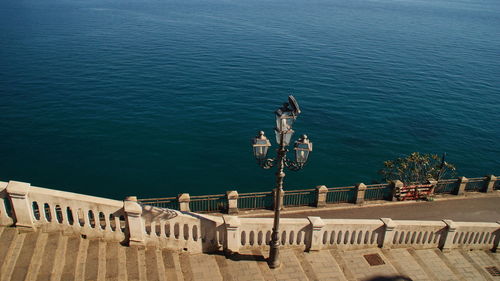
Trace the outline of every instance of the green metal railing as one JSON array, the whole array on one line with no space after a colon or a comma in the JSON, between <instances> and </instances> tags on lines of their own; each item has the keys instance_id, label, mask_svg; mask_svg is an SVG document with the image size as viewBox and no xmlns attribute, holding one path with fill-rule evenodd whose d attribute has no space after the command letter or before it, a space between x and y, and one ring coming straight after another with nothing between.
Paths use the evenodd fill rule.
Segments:
<instances>
[{"instance_id":1,"label":"green metal railing","mask_svg":"<svg viewBox=\"0 0 500 281\"><path fill-rule=\"evenodd\" d=\"M456 192L457 189L458 191L458 179L447 179L445 180L440 180L437 184L435 188L434 193L439 194L450 194Z\"/></svg>"},{"instance_id":2,"label":"green metal railing","mask_svg":"<svg viewBox=\"0 0 500 281\"><path fill-rule=\"evenodd\" d=\"M478 191L476 192L482 191L484 190L486 182L486 178L470 178L466 184L465 187L465 191Z\"/></svg>"},{"instance_id":3,"label":"green metal railing","mask_svg":"<svg viewBox=\"0 0 500 281\"><path fill-rule=\"evenodd\" d=\"M315 204L316 198L316 190L314 189L305 189L301 190L286 190L284 194L283 201L284 206L312 206Z\"/></svg>"},{"instance_id":4,"label":"green metal railing","mask_svg":"<svg viewBox=\"0 0 500 281\"><path fill-rule=\"evenodd\" d=\"M273 192L257 192L253 193L243 193L239 194L237 203L239 209L272 209L274 202Z\"/></svg>"},{"instance_id":5,"label":"green metal railing","mask_svg":"<svg viewBox=\"0 0 500 281\"><path fill-rule=\"evenodd\" d=\"M190 211L195 212L206 212L223 211L227 209L227 204L228 204L226 195L222 194L217 195L213 195L191 196L189 204L190 208Z\"/></svg>"},{"instance_id":6,"label":"green metal railing","mask_svg":"<svg viewBox=\"0 0 500 281\"><path fill-rule=\"evenodd\" d=\"M354 186L350 186L348 187L340 187L328 188L328 192L326 198L326 203L351 203L355 202L356 198L356 190Z\"/></svg>"},{"instance_id":7,"label":"green metal railing","mask_svg":"<svg viewBox=\"0 0 500 281\"><path fill-rule=\"evenodd\" d=\"M390 184L386 183L384 184L378 184L366 185L367 188L365 192L365 200L390 200L392 197L392 187Z\"/></svg>"},{"instance_id":8,"label":"green metal railing","mask_svg":"<svg viewBox=\"0 0 500 281\"><path fill-rule=\"evenodd\" d=\"M179 210L179 203L176 197L166 197L168 198L163 198L143 199L138 199L138 202L144 205L149 205L157 207L170 209Z\"/></svg>"},{"instance_id":9,"label":"green metal railing","mask_svg":"<svg viewBox=\"0 0 500 281\"><path fill-rule=\"evenodd\" d=\"M227 196L223 194L215 195L191 196L189 204L190 210L194 212L225 212L228 208L228 201ZM266 192L242 193L238 196L237 203L238 209L273 209L274 205L274 199L273 192ZM317 189L302 189L300 190L285 190L283 201L284 206L316 206ZM352 203L356 202L356 186L348 186L346 187L337 187L329 188L326 197L326 203ZM391 200L392 196L392 185L387 183L379 184L366 185L365 200ZM139 203L164 208L179 210L180 208L177 197L168 197L166 198L138 199ZM435 194L450 194L455 193L458 189L459 179L443 179L438 182L434 190ZM466 184L465 191L484 191L488 182L488 177L481 177L479 178L470 178ZM493 190L500 190L500 177L494 183ZM7 209L9 209L9 202L4 202Z\"/></svg>"}]
</instances>

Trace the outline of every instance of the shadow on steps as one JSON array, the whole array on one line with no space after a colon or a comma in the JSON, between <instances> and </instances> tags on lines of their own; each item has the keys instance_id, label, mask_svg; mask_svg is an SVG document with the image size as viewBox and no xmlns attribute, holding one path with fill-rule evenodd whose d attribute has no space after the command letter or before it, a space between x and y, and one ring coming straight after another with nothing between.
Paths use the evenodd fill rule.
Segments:
<instances>
[{"instance_id":1,"label":"shadow on steps","mask_svg":"<svg viewBox=\"0 0 500 281\"><path fill-rule=\"evenodd\" d=\"M411 281L413 280L405 276L381 276L379 277L374 277L367 279L363 280L366 281Z\"/></svg>"},{"instance_id":2,"label":"shadow on steps","mask_svg":"<svg viewBox=\"0 0 500 281\"><path fill-rule=\"evenodd\" d=\"M252 254L230 253L227 253L219 251L220 252L210 253L207 255L216 255L223 256L233 261L252 261L263 262L267 262L267 261L264 256L260 255Z\"/></svg>"}]
</instances>

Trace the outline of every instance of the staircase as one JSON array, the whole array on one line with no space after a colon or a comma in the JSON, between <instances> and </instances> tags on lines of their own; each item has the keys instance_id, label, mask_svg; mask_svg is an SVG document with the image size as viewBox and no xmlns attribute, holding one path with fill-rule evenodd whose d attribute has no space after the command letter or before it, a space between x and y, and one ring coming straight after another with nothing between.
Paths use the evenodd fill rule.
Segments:
<instances>
[{"instance_id":1,"label":"staircase","mask_svg":"<svg viewBox=\"0 0 500 281\"><path fill-rule=\"evenodd\" d=\"M243 281L260 280L372 280L376 276L406 276L414 280L500 280L500 276L494 276L487 271L493 267L500 269L500 254L480 250L474 251L455 250L445 254L436 249L419 250L407 249L386 250L375 248L349 251L327 250L309 253L297 248L285 248L281 250L282 266L278 269L270 270L266 263L267 252L266 248L246 250L228 257L221 254L193 254L160 249L156 247L131 247L123 246L116 242L108 242L76 236L67 236L60 232L33 232L19 233L17 228L9 227L0 227L0 281L35 280L39 281L78 280L131 280L239 280ZM382 264L370 265L364 255L379 255Z\"/></svg>"}]
</instances>

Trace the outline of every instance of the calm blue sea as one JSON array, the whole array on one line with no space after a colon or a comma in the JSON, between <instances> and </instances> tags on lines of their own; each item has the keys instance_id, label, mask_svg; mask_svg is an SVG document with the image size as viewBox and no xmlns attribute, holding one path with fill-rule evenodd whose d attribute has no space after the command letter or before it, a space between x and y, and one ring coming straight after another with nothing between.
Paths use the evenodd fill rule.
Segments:
<instances>
[{"instance_id":1,"label":"calm blue sea","mask_svg":"<svg viewBox=\"0 0 500 281\"><path fill-rule=\"evenodd\" d=\"M378 180L377 172L385 160L413 152L448 153L448 161L457 165L459 174L471 177L500 173L500 0L136 0L2 0L0 4L0 180L21 180L40 186L120 199L131 194L143 197L174 196L179 193L214 194L234 189L243 192L271 190L274 182L274 172L260 169L253 161L249 141L261 128L271 137L274 124L273 111L293 92L303 110L295 126L297 134L307 133L315 145L309 164L301 172L288 172L285 181L286 189L309 188L317 185L338 186Z\"/></svg>"}]
</instances>

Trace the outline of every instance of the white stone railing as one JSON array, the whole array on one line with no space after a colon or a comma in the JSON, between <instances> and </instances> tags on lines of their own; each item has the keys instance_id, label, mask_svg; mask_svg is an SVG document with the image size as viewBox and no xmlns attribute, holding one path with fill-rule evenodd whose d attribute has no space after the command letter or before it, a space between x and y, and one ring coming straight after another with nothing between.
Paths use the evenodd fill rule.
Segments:
<instances>
[{"instance_id":1,"label":"white stone railing","mask_svg":"<svg viewBox=\"0 0 500 281\"><path fill-rule=\"evenodd\" d=\"M220 251L237 252L247 248L263 247L269 244L271 237L273 218L242 218L227 215L219 217L159 208L140 204L132 196L123 201L102 198L31 186L31 184L12 181L8 183L0 181L0 225L15 226L26 230L61 231L66 234L81 235L85 237L116 241L131 245L152 245L175 250L184 250L195 253ZM389 218L364 220L356 219L322 219L318 217L308 217L300 219L281 219L279 237L282 245L302 248L309 251L337 248L346 250L373 247L391 248L410 247L419 249L430 248L439 248L445 251L455 248L497 250L500 238L500 223L437 221L423 221L393 220Z\"/></svg>"},{"instance_id":2,"label":"white stone railing","mask_svg":"<svg viewBox=\"0 0 500 281\"><path fill-rule=\"evenodd\" d=\"M332 248L351 249L371 247L377 247L383 245L384 223L380 220L356 220L334 219L325 219L324 222L325 226L320 231L321 240L320 245L321 248Z\"/></svg>"},{"instance_id":3,"label":"white stone railing","mask_svg":"<svg viewBox=\"0 0 500 281\"><path fill-rule=\"evenodd\" d=\"M12 181L8 183L0 181L0 225L9 226L13 225L26 231L32 231L38 229L45 231L60 231L69 235L81 235L87 238L96 238L113 241L117 241L131 245L157 245L163 248L178 250L186 249L192 252L210 251L222 249L222 242L216 239L216 230L221 231L222 219L216 220L210 220L195 214L189 214L147 206L142 206L132 197L122 201L84 195L32 186L28 183ZM207 241L206 245L202 245L202 241Z\"/></svg>"},{"instance_id":4,"label":"white stone railing","mask_svg":"<svg viewBox=\"0 0 500 281\"><path fill-rule=\"evenodd\" d=\"M12 212L8 195L6 190L7 184L6 182L0 182L0 225L12 225L14 222Z\"/></svg>"},{"instance_id":5,"label":"white stone railing","mask_svg":"<svg viewBox=\"0 0 500 281\"><path fill-rule=\"evenodd\" d=\"M389 248L410 247L418 249L433 248L439 248L445 251L455 248L472 249L488 249L495 250L499 247L500 233L500 222L493 223L479 222L454 222L450 220L436 221L425 221L393 220L389 218L383 218L378 220L368 219L322 219L318 217L309 217L305 219L281 219L279 236L282 245L299 246L306 250L337 249L343 249L348 250L373 247ZM259 247L269 244L273 220L269 218L240 218L232 216L224 216L228 238L225 249L235 252L245 248Z\"/></svg>"},{"instance_id":6,"label":"white stone railing","mask_svg":"<svg viewBox=\"0 0 500 281\"><path fill-rule=\"evenodd\" d=\"M182 250L198 253L203 252L211 252L223 249L225 233L225 229L222 218L204 216L192 213L182 213L178 211L158 208L145 205L142 209L142 217L144 225L144 245L157 245L163 248Z\"/></svg>"}]
</instances>

